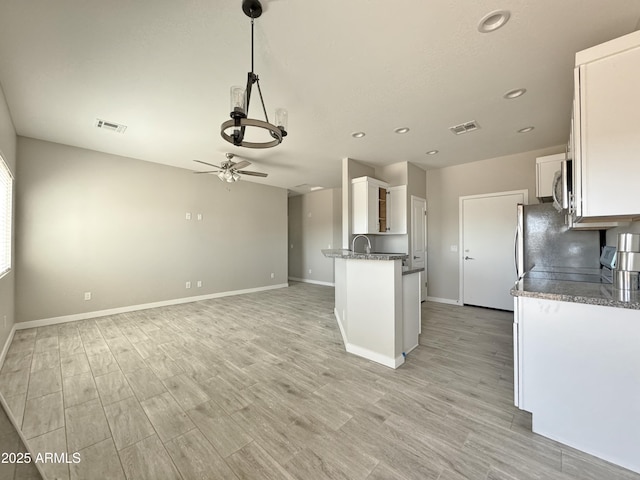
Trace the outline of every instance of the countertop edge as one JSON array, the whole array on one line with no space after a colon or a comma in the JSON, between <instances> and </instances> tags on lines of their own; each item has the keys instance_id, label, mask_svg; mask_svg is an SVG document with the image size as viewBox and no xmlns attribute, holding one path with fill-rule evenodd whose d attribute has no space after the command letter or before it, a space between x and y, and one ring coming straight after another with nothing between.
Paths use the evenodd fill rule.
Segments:
<instances>
[{"instance_id":1,"label":"countertop edge","mask_svg":"<svg viewBox=\"0 0 640 480\"><path fill-rule=\"evenodd\" d=\"M561 293L543 290L554 288L554 290L558 290L558 281L549 281L537 280L535 284L529 284L520 279L509 292L513 297L525 297L567 302L627 309L640 310L640 295L627 291L622 291L614 289L612 285L606 286L606 291L599 294L579 292L580 289L586 287L580 282L562 281L562 283L575 290L577 293ZM614 294L630 296L628 300L612 298Z\"/></svg>"},{"instance_id":2,"label":"countertop edge","mask_svg":"<svg viewBox=\"0 0 640 480\"><path fill-rule=\"evenodd\" d=\"M425 271L426 270L422 267L418 268L413 268L402 272L402 276L411 274L418 273Z\"/></svg>"},{"instance_id":3,"label":"countertop edge","mask_svg":"<svg viewBox=\"0 0 640 480\"><path fill-rule=\"evenodd\" d=\"M365 260L402 260L408 258L409 254L391 253L359 253L344 249L323 249L321 251L324 256L328 258L356 259Z\"/></svg>"}]
</instances>

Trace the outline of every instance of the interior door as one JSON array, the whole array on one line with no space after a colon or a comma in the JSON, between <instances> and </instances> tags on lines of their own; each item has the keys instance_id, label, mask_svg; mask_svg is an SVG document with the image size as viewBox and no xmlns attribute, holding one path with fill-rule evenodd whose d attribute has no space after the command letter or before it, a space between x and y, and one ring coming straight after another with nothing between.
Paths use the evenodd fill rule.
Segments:
<instances>
[{"instance_id":1,"label":"interior door","mask_svg":"<svg viewBox=\"0 0 640 480\"><path fill-rule=\"evenodd\" d=\"M426 232L427 234L426 200L415 196L411 196L411 260L410 264L412 268L424 268L425 270L420 276L421 279L420 284L420 300L423 301L426 299L426 281L427 277L426 273Z\"/></svg>"},{"instance_id":2,"label":"interior door","mask_svg":"<svg viewBox=\"0 0 640 480\"><path fill-rule=\"evenodd\" d=\"M507 192L483 196L461 197L462 251L462 301L466 304L513 311L513 298L509 293L517 278L514 256L514 238L517 225L517 203L528 203L524 192Z\"/></svg>"}]
</instances>

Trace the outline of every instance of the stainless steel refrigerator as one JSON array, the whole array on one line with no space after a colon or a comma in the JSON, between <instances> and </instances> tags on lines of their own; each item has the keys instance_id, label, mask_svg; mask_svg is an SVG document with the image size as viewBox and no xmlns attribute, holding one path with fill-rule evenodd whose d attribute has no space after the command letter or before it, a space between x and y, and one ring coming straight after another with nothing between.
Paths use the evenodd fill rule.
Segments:
<instances>
[{"instance_id":1,"label":"stainless steel refrigerator","mask_svg":"<svg viewBox=\"0 0 640 480\"><path fill-rule=\"evenodd\" d=\"M575 272L585 269L600 269L600 231L569 230L565 223L564 214L558 212L551 202L533 205L518 205L518 223L516 235L516 267L519 278L526 272L534 271L559 272Z\"/></svg>"}]
</instances>

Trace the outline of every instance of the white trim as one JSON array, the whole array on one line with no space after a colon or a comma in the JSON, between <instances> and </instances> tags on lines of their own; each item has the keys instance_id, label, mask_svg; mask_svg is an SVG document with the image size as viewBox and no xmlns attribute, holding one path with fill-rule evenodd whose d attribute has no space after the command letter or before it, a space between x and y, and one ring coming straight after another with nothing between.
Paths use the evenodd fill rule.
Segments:
<instances>
[{"instance_id":1,"label":"white trim","mask_svg":"<svg viewBox=\"0 0 640 480\"><path fill-rule=\"evenodd\" d=\"M459 305L458 306L462 305L459 300L435 297L427 296L426 299L428 301L439 303L455 305Z\"/></svg>"},{"instance_id":2,"label":"white trim","mask_svg":"<svg viewBox=\"0 0 640 480\"><path fill-rule=\"evenodd\" d=\"M463 207L465 199L466 200L514 195L523 194L523 204L528 205L528 189L522 189L520 190L506 191L472 195L462 196L459 197L459 226L458 261L459 283L459 292L458 305L464 305L464 263L462 260L464 253L464 245L463 241L464 237L464 224Z\"/></svg>"},{"instance_id":3,"label":"white trim","mask_svg":"<svg viewBox=\"0 0 640 480\"><path fill-rule=\"evenodd\" d=\"M346 344L346 351L348 352L391 368L395 369L404 363L405 359L403 355L398 356L395 359L353 344Z\"/></svg>"},{"instance_id":4,"label":"white trim","mask_svg":"<svg viewBox=\"0 0 640 480\"><path fill-rule=\"evenodd\" d=\"M15 323L14 323L11 329L0 354L0 370L4 364L5 359L8 352L8 350L12 341L16 330L16 326Z\"/></svg>"},{"instance_id":5,"label":"white trim","mask_svg":"<svg viewBox=\"0 0 640 480\"><path fill-rule=\"evenodd\" d=\"M289 276L288 280L305 283L321 285L333 287L335 287L335 283L322 281L293 277Z\"/></svg>"},{"instance_id":6,"label":"white trim","mask_svg":"<svg viewBox=\"0 0 640 480\"><path fill-rule=\"evenodd\" d=\"M404 363L405 359L404 355L401 355L395 359L356 345L350 344L347 340L346 333L343 326L341 318L336 308L334 308L334 314L340 330L345 348L347 352L364 358L394 369L395 369Z\"/></svg>"},{"instance_id":7,"label":"white trim","mask_svg":"<svg viewBox=\"0 0 640 480\"><path fill-rule=\"evenodd\" d=\"M144 304L135 305L102 310L69 315L62 316L16 323L15 327L19 330L58 324L87 319L154 308L181 304L242 294L252 293L288 287L288 283L231 291L175 299Z\"/></svg>"},{"instance_id":8,"label":"white trim","mask_svg":"<svg viewBox=\"0 0 640 480\"><path fill-rule=\"evenodd\" d=\"M336 308L334 308L334 314L336 318L343 341L343 343L345 346L348 344L346 336L346 333L343 326L341 317L340 317Z\"/></svg>"}]
</instances>

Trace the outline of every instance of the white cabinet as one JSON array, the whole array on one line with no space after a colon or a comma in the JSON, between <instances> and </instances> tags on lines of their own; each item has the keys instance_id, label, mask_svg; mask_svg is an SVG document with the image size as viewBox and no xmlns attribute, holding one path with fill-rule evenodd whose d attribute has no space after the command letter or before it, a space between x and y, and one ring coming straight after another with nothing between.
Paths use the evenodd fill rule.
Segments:
<instances>
[{"instance_id":1,"label":"white cabinet","mask_svg":"<svg viewBox=\"0 0 640 480\"><path fill-rule=\"evenodd\" d=\"M407 234L407 206L406 185L391 187L386 183L370 177L360 177L352 180L352 234Z\"/></svg>"},{"instance_id":2,"label":"white cabinet","mask_svg":"<svg viewBox=\"0 0 640 480\"><path fill-rule=\"evenodd\" d=\"M640 441L640 381L640 362L638 310L560 301L529 297L516 297L516 321L514 325L514 347L516 400L520 408L532 413L532 431L640 473L640 457L637 452Z\"/></svg>"},{"instance_id":3,"label":"white cabinet","mask_svg":"<svg viewBox=\"0 0 640 480\"><path fill-rule=\"evenodd\" d=\"M352 234L362 234L379 233L380 229L379 207L380 195L381 190L386 192L387 184L370 177L360 177L352 180Z\"/></svg>"},{"instance_id":4,"label":"white cabinet","mask_svg":"<svg viewBox=\"0 0 640 480\"><path fill-rule=\"evenodd\" d=\"M561 171L561 166L562 162L565 158L565 153L536 158L536 198L553 198L553 184L556 173Z\"/></svg>"},{"instance_id":5,"label":"white cabinet","mask_svg":"<svg viewBox=\"0 0 640 480\"><path fill-rule=\"evenodd\" d=\"M640 100L640 32L638 31L576 54L575 85L575 97L573 127L574 146L573 169L574 218L585 219L599 217L631 218L640 215L640 202L637 189L640 172L640 125L638 121L638 108Z\"/></svg>"}]
</instances>

